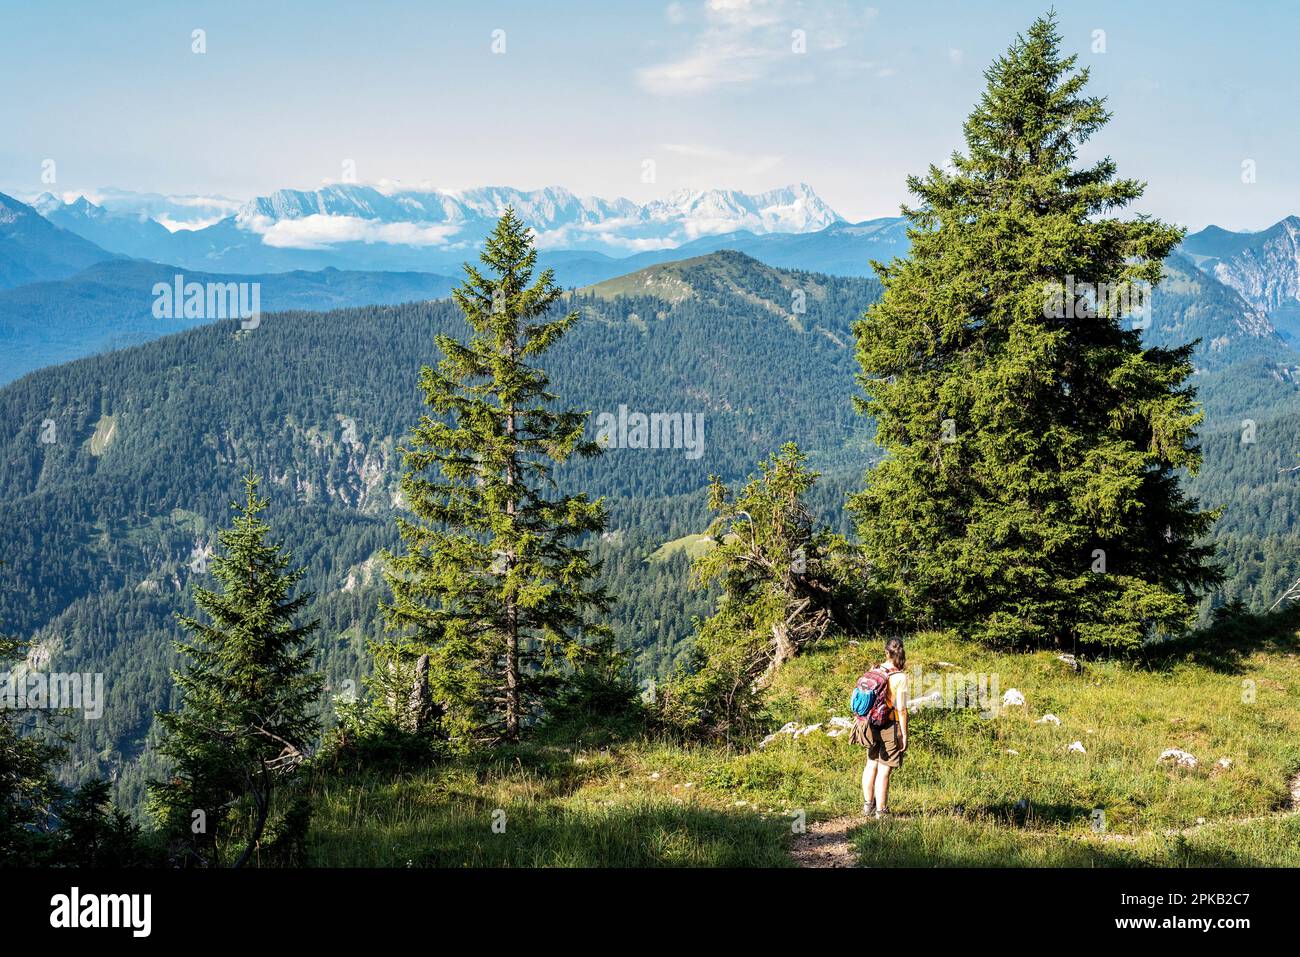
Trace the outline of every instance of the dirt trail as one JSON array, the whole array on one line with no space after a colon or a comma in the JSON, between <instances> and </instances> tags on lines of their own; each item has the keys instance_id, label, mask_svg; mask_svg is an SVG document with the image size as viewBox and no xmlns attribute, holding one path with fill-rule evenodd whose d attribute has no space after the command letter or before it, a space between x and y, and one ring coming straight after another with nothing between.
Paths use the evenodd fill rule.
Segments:
<instances>
[{"instance_id":1,"label":"dirt trail","mask_svg":"<svg viewBox=\"0 0 1300 957\"><path fill-rule=\"evenodd\" d=\"M797 866L805 868L849 868L857 866L857 857L848 836L849 831L866 822L866 818L859 814L811 823L803 834L796 835L792 850L792 855Z\"/></svg>"}]
</instances>

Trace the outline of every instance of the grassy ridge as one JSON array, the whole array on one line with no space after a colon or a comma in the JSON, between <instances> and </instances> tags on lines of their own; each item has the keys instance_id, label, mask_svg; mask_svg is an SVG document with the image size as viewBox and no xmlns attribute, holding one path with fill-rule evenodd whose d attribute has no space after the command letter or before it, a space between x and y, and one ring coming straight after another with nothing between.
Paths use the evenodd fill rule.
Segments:
<instances>
[{"instance_id":1,"label":"grassy ridge","mask_svg":"<svg viewBox=\"0 0 1300 957\"><path fill-rule=\"evenodd\" d=\"M909 666L920 665L925 675L979 673L997 677L999 694L1017 687L1027 702L982 719L977 708L932 708L914 715L908 760L895 779L892 821L865 822L849 833L857 852L868 860L899 865L1300 866L1300 814L1290 813L1288 780L1300 770L1300 641L1294 614L1218 625L1163 655L1143 661L1087 663L1079 674L1049 653L998 654L930 633L909 640ZM787 866L800 824L857 812L862 754L824 727L803 737L779 736L766 748L732 749L683 745L642 735L601 747L597 728L559 739L554 731L513 749L404 773L353 778L322 773L315 786L318 807L308 857L319 866ZM784 669L770 696L774 728L791 719L807 726L846 712L846 688L876 654L876 648L839 641L812 649ZM1166 748L1182 748L1199 758L1196 768L1177 768L1157 760ZM1036 723L1048 711L1060 717L1061 725ZM504 811L504 833L492 829L496 811ZM1085 755L1067 750L1074 740L1083 743Z\"/></svg>"}]
</instances>

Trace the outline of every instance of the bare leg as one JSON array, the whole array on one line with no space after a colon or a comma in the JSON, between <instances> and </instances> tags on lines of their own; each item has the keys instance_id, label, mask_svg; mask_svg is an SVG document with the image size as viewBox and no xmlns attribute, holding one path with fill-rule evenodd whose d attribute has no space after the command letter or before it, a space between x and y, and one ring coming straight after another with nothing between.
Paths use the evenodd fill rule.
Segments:
<instances>
[{"instance_id":1,"label":"bare leg","mask_svg":"<svg viewBox=\"0 0 1300 957\"><path fill-rule=\"evenodd\" d=\"M882 763L879 769L879 773L875 775L875 805L878 812L886 812L888 808L888 799L889 785L892 768Z\"/></svg>"},{"instance_id":2,"label":"bare leg","mask_svg":"<svg viewBox=\"0 0 1300 957\"><path fill-rule=\"evenodd\" d=\"M873 794L877 777L877 761L869 759L864 768L862 776L862 788L864 800L864 804L872 804L874 800Z\"/></svg>"}]
</instances>

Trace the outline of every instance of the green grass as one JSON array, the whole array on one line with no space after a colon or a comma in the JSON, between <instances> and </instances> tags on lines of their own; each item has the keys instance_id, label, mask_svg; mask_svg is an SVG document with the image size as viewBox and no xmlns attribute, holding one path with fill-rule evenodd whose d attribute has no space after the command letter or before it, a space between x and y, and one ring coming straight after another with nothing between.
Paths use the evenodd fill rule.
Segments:
<instances>
[{"instance_id":1,"label":"green grass","mask_svg":"<svg viewBox=\"0 0 1300 957\"><path fill-rule=\"evenodd\" d=\"M1089 662L1078 675L1050 653L997 654L930 633L908 640L909 664L930 673L954 673L937 662L952 662L963 672L997 675L1000 694L1015 686L1027 703L984 719L974 710L925 710L913 716L908 758L896 775L890 801L897 818L857 826L849 836L862 860L911 866L1300 866L1300 814L1290 813L1288 779L1300 770L1300 644L1292 622L1277 618L1203 634L1172 652L1143 662ZM863 757L846 739L818 732L796 740L782 735L767 748L721 749L637 737L602 750L534 741L489 757L458 759L398 776L321 777L309 859L322 866L788 866L796 823L853 814L860 806L859 778ZM769 696L775 727L791 719L809 725L846 712L847 688L878 654L876 648L839 641L812 648L784 668ZM1193 770L1159 765L1158 756L1166 748L1182 748L1200 759ZM505 811L505 833L491 830L496 809ZM1061 726L1034 723L1046 711L1061 718ZM1082 741L1086 755L1067 751L1072 741ZM1104 812L1104 829L1093 829L1096 810Z\"/></svg>"},{"instance_id":2,"label":"green grass","mask_svg":"<svg viewBox=\"0 0 1300 957\"><path fill-rule=\"evenodd\" d=\"M684 552L690 559L696 559L700 557L712 547L712 538L708 534L700 533L687 535L664 543L647 557L646 561L653 563L660 563L666 561L675 554Z\"/></svg>"}]
</instances>

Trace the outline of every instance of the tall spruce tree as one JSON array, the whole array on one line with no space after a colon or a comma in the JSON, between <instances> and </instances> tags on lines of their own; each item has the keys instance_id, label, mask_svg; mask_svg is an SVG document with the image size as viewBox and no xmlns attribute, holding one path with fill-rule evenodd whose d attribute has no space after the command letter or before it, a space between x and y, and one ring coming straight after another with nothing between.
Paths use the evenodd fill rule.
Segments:
<instances>
[{"instance_id":1,"label":"tall spruce tree","mask_svg":"<svg viewBox=\"0 0 1300 957\"><path fill-rule=\"evenodd\" d=\"M875 419L885 456L851 504L873 574L911 618L1000 644L1134 646L1155 633L1179 632L1194 620L1194 592L1219 580L1199 539L1214 520L1180 489L1177 470L1196 471L1200 458L1194 431L1201 418L1188 378L1192 345L1174 349L1146 348L1124 312L1160 279L1162 263L1183 232L1144 215L1126 221L1106 215L1141 197L1145 184L1117 177L1111 158L1076 167L1076 150L1110 119L1102 99L1084 95L1089 72L1061 53L1054 15L1038 19L986 72L987 88L964 128L967 152L907 183L921 203L903 211L910 221L911 255L878 269L886 293L856 326L864 411Z\"/></svg>"},{"instance_id":2,"label":"tall spruce tree","mask_svg":"<svg viewBox=\"0 0 1300 957\"><path fill-rule=\"evenodd\" d=\"M546 372L528 362L550 349L577 320L579 314L550 315L562 293L547 269L533 282L536 254L528 228L508 209L487 241L481 259L491 276L466 263L466 281L452 293L473 334L467 343L442 334L435 339L444 357L436 368L422 367L420 383L429 412L422 416L403 452L402 498L415 520L398 519L405 552L388 557L392 602L383 606L387 622L401 637L378 651L379 671L427 654L429 692L441 709L445 731L458 739L515 738L564 667L576 666L609 628L592 621L589 614L606 610L610 600L596 580L599 570L575 539L605 528L604 505L581 494L557 494L552 476L553 464L600 453L599 445L584 438L585 413L553 409Z\"/></svg>"},{"instance_id":3,"label":"tall spruce tree","mask_svg":"<svg viewBox=\"0 0 1300 957\"><path fill-rule=\"evenodd\" d=\"M237 513L231 527L218 535L223 550L212 557L212 572L223 590L194 589L195 603L208 620L178 617L193 639L177 643L177 651L188 659L185 670L172 673L181 697L179 710L157 714L164 734L159 750L174 765L171 779L151 785L152 808L166 831L180 839L198 863L220 865L228 838L240 834L245 844L233 866L246 864L266 828L275 795L306 754L321 729L315 713L323 678L313 671L314 651L306 645L319 622L294 623L312 594L291 595L305 571L291 568L293 559L280 542L268 540L271 529L259 516L269 503L258 495L258 478L251 473L245 477L245 500L231 506Z\"/></svg>"}]
</instances>

